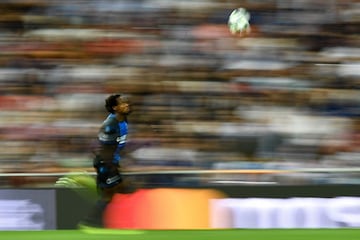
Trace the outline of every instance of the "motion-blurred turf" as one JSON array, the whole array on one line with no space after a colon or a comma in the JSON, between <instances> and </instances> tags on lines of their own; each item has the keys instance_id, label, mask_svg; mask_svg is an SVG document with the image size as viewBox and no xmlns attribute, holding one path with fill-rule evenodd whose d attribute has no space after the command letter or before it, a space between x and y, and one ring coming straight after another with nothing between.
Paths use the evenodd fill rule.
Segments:
<instances>
[{"instance_id":1,"label":"motion-blurred turf","mask_svg":"<svg viewBox=\"0 0 360 240\"><path fill-rule=\"evenodd\" d=\"M360 239L360 229L265 229L228 229L224 230L148 230L135 233L132 231L128 232L120 230L108 230L97 233L93 232L91 233L81 230L60 230L38 231L0 231L0 240L50 240L99 240L103 239L110 240L169 240L190 240L188 239L201 240L215 239L218 240L258 240L262 239L269 240L320 240L324 239L329 240L356 240Z\"/></svg>"}]
</instances>

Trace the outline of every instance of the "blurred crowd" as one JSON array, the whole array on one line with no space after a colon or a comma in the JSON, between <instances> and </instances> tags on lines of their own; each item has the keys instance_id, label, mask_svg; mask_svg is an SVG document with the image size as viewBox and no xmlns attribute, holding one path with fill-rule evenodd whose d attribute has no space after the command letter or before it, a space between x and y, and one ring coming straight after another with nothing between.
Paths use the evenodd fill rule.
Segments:
<instances>
[{"instance_id":1,"label":"blurred crowd","mask_svg":"<svg viewBox=\"0 0 360 240\"><path fill-rule=\"evenodd\" d=\"M1 0L0 5L0 159L2 173L58 172L92 170L91 146L96 139L98 128L107 114L104 108L104 99L109 93L120 92L129 95L133 105L133 112L129 119L130 123L129 147L134 149L123 161L129 171L176 169L249 169L253 170L328 169L336 171L304 171L300 173L246 174L214 174L212 181L280 183L360 183L360 123L359 119L360 107L359 81L360 73L360 2L353 0L176 0ZM251 14L251 34L242 37L231 35L228 30L227 19L231 10L244 6ZM0 185L21 185L34 182L23 177L1 177Z\"/></svg>"}]
</instances>

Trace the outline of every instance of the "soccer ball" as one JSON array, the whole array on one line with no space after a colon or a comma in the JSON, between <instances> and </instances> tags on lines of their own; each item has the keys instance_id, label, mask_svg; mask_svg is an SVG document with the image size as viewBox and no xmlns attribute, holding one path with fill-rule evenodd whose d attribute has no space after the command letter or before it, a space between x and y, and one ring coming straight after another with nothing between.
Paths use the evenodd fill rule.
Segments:
<instances>
[{"instance_id":1,"label":"soccer ball","mask_svg":"<svg viewBox=\"0 0 360 240\"><path fill-rule=\"evenodd\" d=\"M250 18L250 14L246 9L242 8L238 8L234 10L233 10L230 15L228 19L228 25L229 29L232 34L236 34L240 33L240 34L244 32L249 33L250 31L250 26L249 22Z\"/></svg>"}]
</instances>

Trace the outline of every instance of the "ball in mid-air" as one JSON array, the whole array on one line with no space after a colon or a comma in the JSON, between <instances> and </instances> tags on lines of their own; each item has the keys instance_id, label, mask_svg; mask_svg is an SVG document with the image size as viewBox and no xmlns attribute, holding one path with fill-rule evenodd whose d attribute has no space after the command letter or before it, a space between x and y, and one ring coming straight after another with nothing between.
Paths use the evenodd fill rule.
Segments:
<instances>
[{"instance_id":1,"label":"ball in mid-air","mask_svg":"<svg viewBox=\"0 0 360 240\"><path fill-rule=\"evenodd\" d=\"M244 8L237 8L232 11L228 19L228 25L229 29L232 34L236 34L246 32L248 33L250 30L250 26L249 22L250 18L250 13Z\"/></svg>"}]
</instances>

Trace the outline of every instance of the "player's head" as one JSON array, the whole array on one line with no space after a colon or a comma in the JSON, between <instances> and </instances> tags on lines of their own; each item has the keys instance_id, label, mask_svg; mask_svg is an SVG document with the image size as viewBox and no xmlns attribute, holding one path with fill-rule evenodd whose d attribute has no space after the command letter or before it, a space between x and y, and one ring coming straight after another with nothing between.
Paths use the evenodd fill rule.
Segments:
<instances>
[{"instance_id":1,"label":"player's head","mask_svg":"<svg viewBox=\"0 0 360 240\"><path fill-rule=\"evenodd\" d=\"M109 96L108 96L105 101L105 106L106 110L110 113L116 113L120 114L125 115L129 114L131 112L130 105L129 101L127 97L121 94L113 94Z\"/></svg>"}]
</instances>

